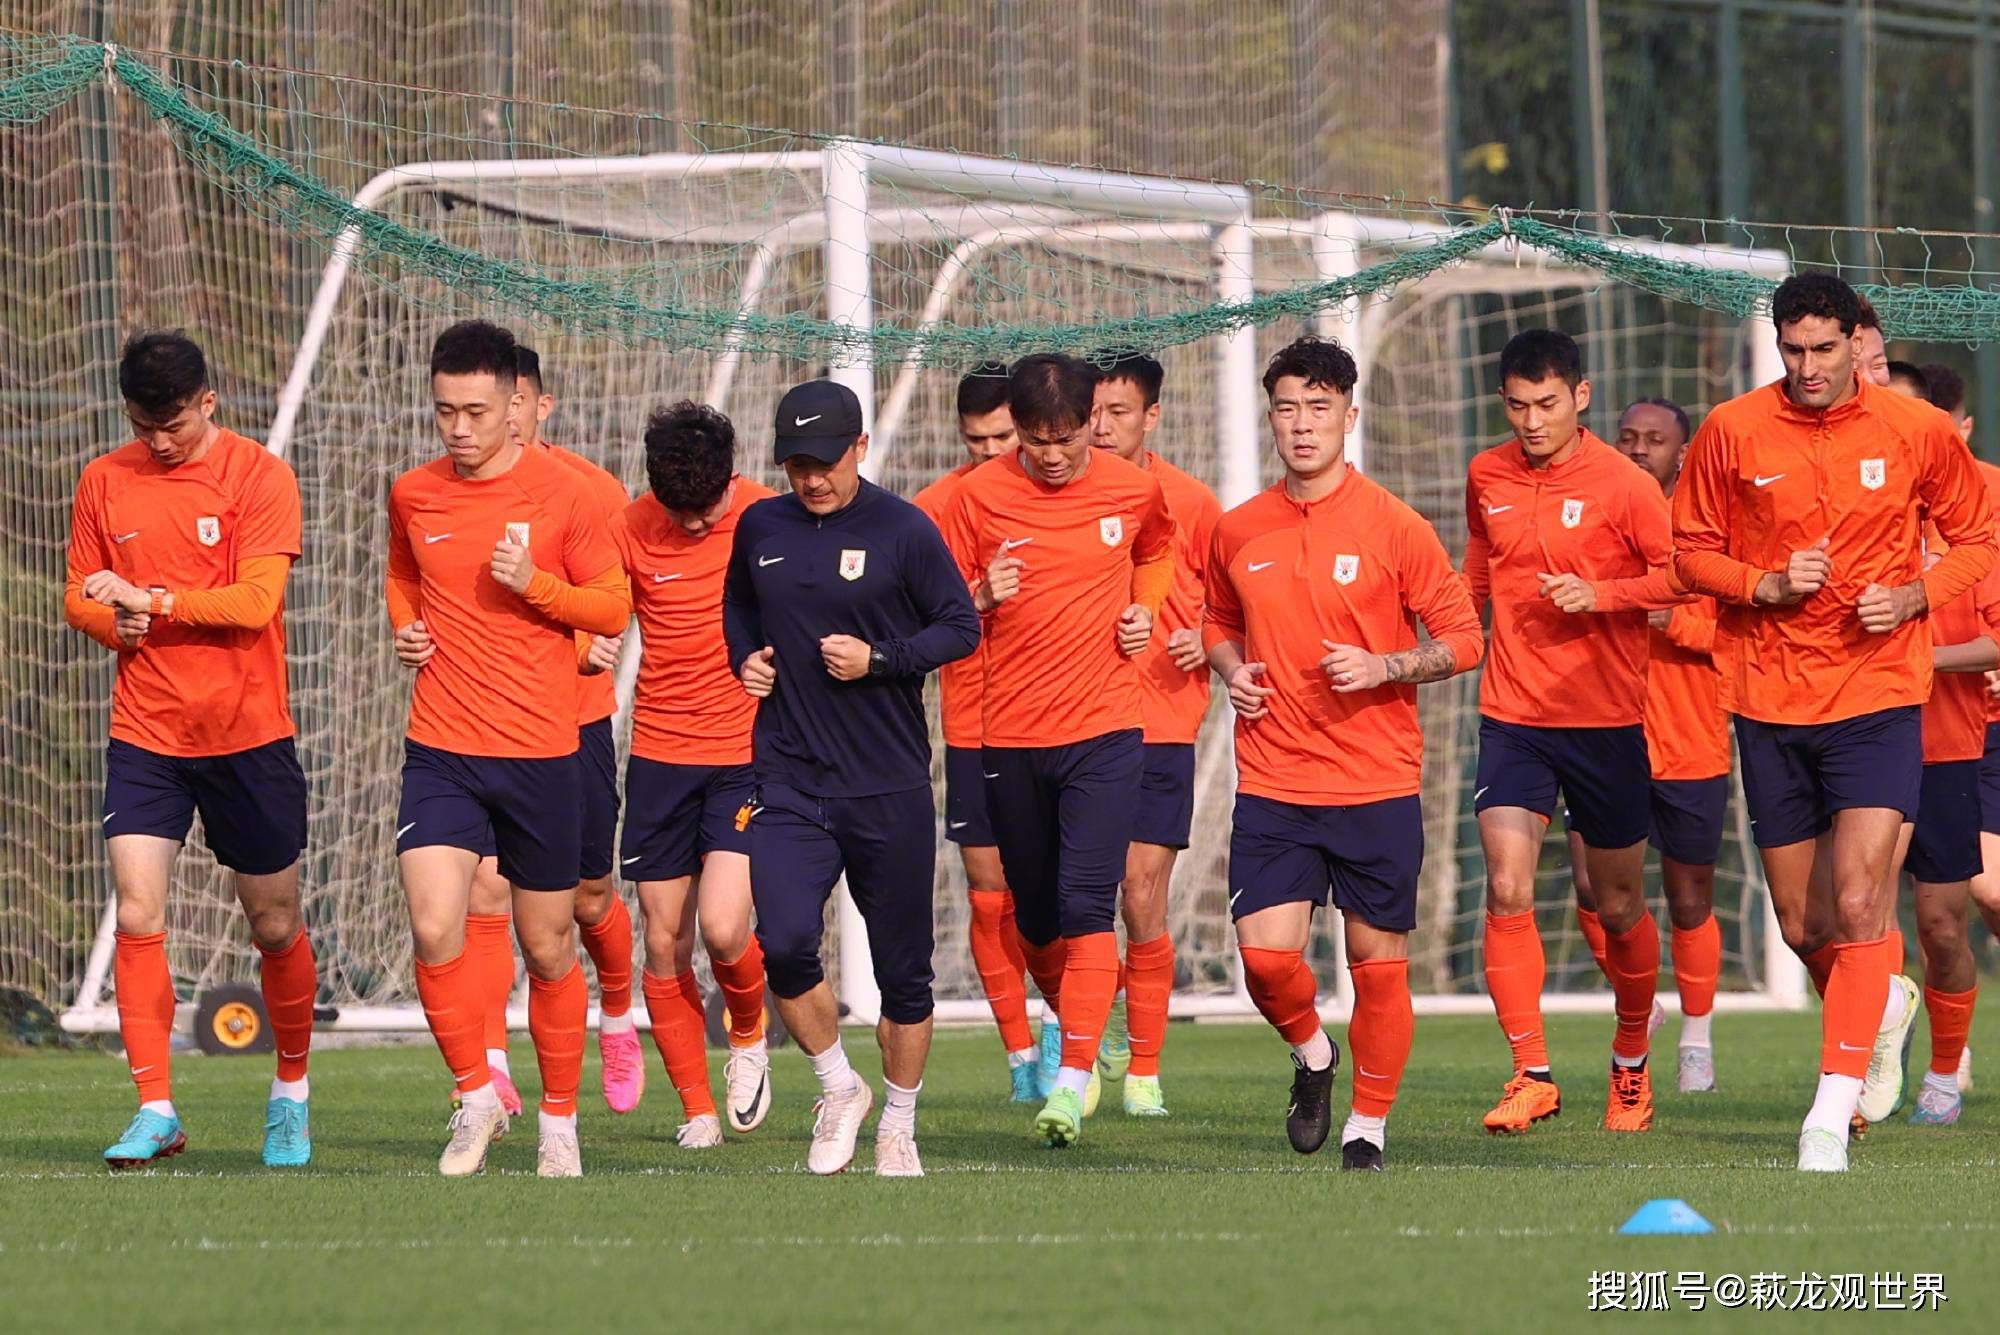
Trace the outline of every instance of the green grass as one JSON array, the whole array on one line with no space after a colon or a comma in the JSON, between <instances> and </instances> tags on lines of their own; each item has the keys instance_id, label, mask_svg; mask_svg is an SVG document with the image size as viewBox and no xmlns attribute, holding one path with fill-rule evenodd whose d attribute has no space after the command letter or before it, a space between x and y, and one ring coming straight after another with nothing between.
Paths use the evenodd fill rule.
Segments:
<instances>
[{"instance_id":1,"label":"green grass","mask_svg":"<svg viewBox=\"0 0 2000 1335\"><path fill-rule=\"evenodd\" d=\"M1616 1138L1600 1130L1608 1017L1557 1017L1551 1026L1566 1113L1523 1139L1489 1140L1476 1127L1505 1073L1505 1046L1489 1019L1422 1019L1381 1177L1340 1174L1337 1144L1309 1161L1290 1151L1281 1128L1290 1072L1280 1042L1261 1026L1174 1026L1164 1072L1172 1119L1142 1123L1123 1117L1113 1087L1078 1148L1053 1153L1030 1140L1031 1109L1009 1106L998 1045L989 1033L941 1034L923 1096L920 1140L930 1175L924 1181L816 1180L803 1173L812 1078L795 1049L776 1055L777 1107L756 1137L697 1155L671 1144L678 1106L655 1063L646 1104L627 1120L586 1105L584 1181L545 1184L532 1176L532 1120L499 1147L483 1180L438 1180L446 1082L428 1045L325 1052L314 1059L316 1162L305 1172L267 1172L258 1164L266 1061L179 1057L176 1094L193 1146L167 1170L110 1178L96 1161L132 1110L122 1064L105 1055L0 1058L0 1328L186 1330L503 1328L514 1330L1272 1329L1282 1322L1376 1323L1383 1329L1567 1329L1621 1319L1586 1312L1591 1271L1941 1272L1951 1301L1923 1329L1986 1329L2000 1298L2000 1097L1975 1089L1960 1127L1940 1132L1887 1123L1856 1148L1846 1177L1804 1177L1792 1169L1797 1124L1812 1085L1817 1016L1721 1016L1716 1023L1722 1093L1693 1099L1671 1093L1671 1023L1663 1035L1660 1111L1651 1135ZM1613 1231L1643 1200L1684 1197L1718 1226L1708 1238L1619 1238ZM848 1047L872 1075L873 1041L851 1033ZM1742 1311L1760 1327L1783 1317Z\"/></svg>"}]
</instances>

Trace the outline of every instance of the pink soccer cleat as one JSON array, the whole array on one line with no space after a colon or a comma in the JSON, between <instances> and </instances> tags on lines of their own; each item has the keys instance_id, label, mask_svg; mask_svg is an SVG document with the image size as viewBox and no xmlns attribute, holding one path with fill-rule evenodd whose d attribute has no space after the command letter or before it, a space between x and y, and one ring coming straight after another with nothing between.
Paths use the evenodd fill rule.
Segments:
<instances>
[{"instance_id":1,"label":"pink soccer cleat","mask_svg":"<svg viewBox=\"0 0 2000 1335\"><path fill-rule=\"evenodd\" d=\"M600 1030L598 1040L602 1066L603 1095L609 1108L616 1114L630 1113L639 1106L645 1087L646 1069L643 1050L635 1029L628 1027L620 1031L608 1033Z\"/></svg>"},{"instance_id":2,"label":"pink soccer cleat","mask_svg":"<svg viewBox=\"0 0 2000 1335\"><path fill-rule=\"evenodd\" d=\"M509 1118L520 1116L523 1109L522 1097L508 1074L496 1069L491 1072L491 1083L499 1099L502 1108Z\"/></svg>"}]
</instances>

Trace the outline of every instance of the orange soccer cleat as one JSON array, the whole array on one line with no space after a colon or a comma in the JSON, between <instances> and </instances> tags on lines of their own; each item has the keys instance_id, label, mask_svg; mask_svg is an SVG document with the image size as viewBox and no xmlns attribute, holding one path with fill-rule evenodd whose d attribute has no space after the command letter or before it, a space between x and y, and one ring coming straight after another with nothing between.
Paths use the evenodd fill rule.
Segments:
<instances>
[{"instance_id":1,"label":"orange soccer cleat","mask_svg":"<svg viewBox=\"0 0 2000 1335\"><path fill-rule=\"evenodd\" d=\"M1643 1132L1650 1129L1654 1113L1649 1066L1625 1067L1614 1062L1611 1067L1608 1100L1603 1124L1606 1130L1621 1132Z\"/></svg>"},{"instance_id":2,"label":"orange soccer cleat","mask_svg":"<svg viewBox=\"0 0 2000 1335\"><path fill-rule=\"evenodd\" d=\"M1485 1129L1491 1134L1518 1134L1527 1131L1533 1124L1560 1115L1561 1105L1559 1089L1551 1079L1532 1076L1524 1072L1517 1072L1504 1087L1501 1101L1482 1118Z\"/></svg>"}]
</instances>

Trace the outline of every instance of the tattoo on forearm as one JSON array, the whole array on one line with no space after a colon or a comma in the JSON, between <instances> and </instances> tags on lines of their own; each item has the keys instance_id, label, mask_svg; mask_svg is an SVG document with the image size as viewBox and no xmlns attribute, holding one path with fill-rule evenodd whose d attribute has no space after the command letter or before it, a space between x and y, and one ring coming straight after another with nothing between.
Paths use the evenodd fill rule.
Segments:
<instances>
[{"instance_id":1,"label":"tattoo on forearm","mask_svg":"<svg viewBox=\"0 0 2000 1335\"><path fill-rule=\"evenodd\" d=\"M1387 680L1392 683L1419 684L1442 680L1454 674L1456 665L1455 654L1449 645L1435 640L1425 642L1414 648L1386 655L1384 660L1387 670Z\"/></svg>"}]
</instances>

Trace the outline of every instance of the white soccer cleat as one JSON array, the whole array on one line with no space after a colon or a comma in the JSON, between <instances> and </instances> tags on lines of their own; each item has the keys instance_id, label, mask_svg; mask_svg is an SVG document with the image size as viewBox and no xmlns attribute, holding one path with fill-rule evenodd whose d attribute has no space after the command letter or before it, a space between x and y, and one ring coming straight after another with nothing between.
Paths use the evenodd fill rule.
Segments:
<instances>
[{"instance_id":1,"label":"white soccer cleat","mask_svg":"<svg viewBox=\"0 0 2000 1335\"><path fill-rule=\"evenodd\" d=\"M1896 974L1890 979L1890 986L1902 988L1905 1004L1899 1022L1880 1030L1876 1036L1858 1108L1859 1113L1870 1123L1879 1123L1894 1114L1905 1099L1905 1065L1921 1000L1919 989L1906 975Z\"/></svg>"},{"instance_id":2,"label":"white soccer cleat","mask_svg":"<svg viewBox=\"0 0 2000 1335\"><path fill-rule=\"evenodd\" d=\"M1647 1035L1649 1042L1652 1037L1664 1024L1667 1017L1667 1012L1660 998L1656 995L1652 1003L1647 1026Z\"/></svg>"},{"instance_id":3,"label":"white soccer cleat","mask_svg":"<svg viewBox=\"0 0 2000 1335\"><path fill-rule=\"evenodd\" d=\"M1962 1050L1956 1073L1956 1083L1961 1094L1971 1091L1974 1087L1972 1051L1968 1043Z\"/></svg>"},{"instance_id":4,"label":"white soccer cleat","mask_svg":"<svg viewBox=\"0 0 2000 1335\"><path fill-rule=\"evenodd\" d=\"M875 1145L875 1172L877 1177L922 1177L924 1172L913 1135L898 1130L885 1133L878 1133Z\"/></svg>"},{"instance_id":5,"label":"white soccer cleat","mask_svg":"<svg viewBox=\"0 0 2000 1335\"><path fill-rule=\"evenodd\" d=\"M1809 1128L1802 1131L1799 1140L1797 1169L1802 1172L1821 1172L1836 1173L1848 1171L1847 1147L1836 1133L1816 1128Z\"/></svg>"},{"instance_id":6,"label":"white soccer cleat","mask_svg":"<svg viewBox=\"0 0 2000 1335\"><path fill-rule=\"evenodd\" d=\"M873 1096L868 1084L857 1076L850 1092L842 1096L824 1097L815 1104L815 1120L808 1155L808 1169L816 1175L833 1175L845 1171L852 1162L859 1132L873 1106Z\"/></svg>"},{"instance_id":7,"label":"white soccer cleat","mask_svg":"<svg viewBox=\"0 0 2000 1335\"><path fill-rule=\"evenodd\" d=\"M449 1122L451 1136L439 1160L439 1172L445 1177L463 1177L483 1172L489 1147L506 1132L507 1115L497 1102L486 1108L462 1107L453 1114Z\"/></svg>"},{"instance_id":8,"label":"white soccer cleat","mask_svg":"<svg viewBox=\"0 0 2000 1335\"><path fill-rule=\"evenodd\" d=\"M761 1041L754 1045L740 1048L732 1047L725 1065L725 1103L731 1129L739 1133L752 1132L763 1122L772 1105L772 1093L770 1088L768 1047Z\"/></svg>"},{"instance_id":9,"label":"white soccer cleat","mask_svg":"<svg viewBox=\"0 0 2000 1335\"><path fill-rule=\"evenodd\" d=\"M583 1176L578 1139L573 1133L566 1133L545 1131L539 1137L536 1170L540 1178L579 1178Z\"/></svg>"},{"instance_id":10,"label":"white soccer cleat","mask_svg":"<svg viewBox=\"0 0 2000 1335\"><path fill-rule=\"evenodd\" d=\"M1707 1047L1683 1047L1678 1050L1678 1089L1681 1094L1713 1092L1717 1089L1712 1049Z\"/></svg>"},{"instance_id":11,"label":"white soccer cleat","mask_svg":"<svg viewBox=\"0 0 2000 1335\"><path fill-rule=\"evenodd\" d=\"M713 1114L702 1114L677 1127L675 1140L682 1149L707 1149L720 1147L725 1143L719 1118Z\"/></svg>"}]
</instances>

